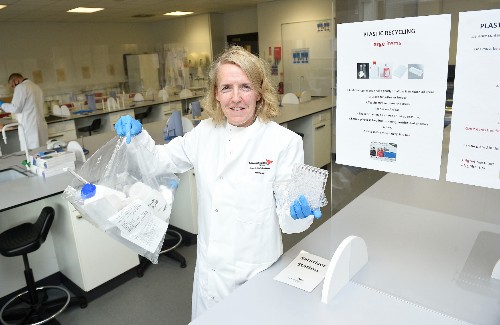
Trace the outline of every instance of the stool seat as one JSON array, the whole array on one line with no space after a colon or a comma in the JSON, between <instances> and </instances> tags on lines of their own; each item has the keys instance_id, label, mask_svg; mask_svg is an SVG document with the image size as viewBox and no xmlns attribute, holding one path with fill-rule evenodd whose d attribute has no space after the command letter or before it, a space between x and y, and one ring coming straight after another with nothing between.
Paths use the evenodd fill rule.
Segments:
<instances>
[{"instance_id":1,"label":"stool seat","mask_svg":"<svg viewBox=\"0 0 500 325\"><path fill-rule=\"evenodd\" d=\"M14 227L0 234L0 254L7 257L19 256L33 252L40 248L47 236L51 226L54 216L54 210L50 207L46 207L42 209L40 216L35 223L24 223Z\"/></svg>"}]
</instances>

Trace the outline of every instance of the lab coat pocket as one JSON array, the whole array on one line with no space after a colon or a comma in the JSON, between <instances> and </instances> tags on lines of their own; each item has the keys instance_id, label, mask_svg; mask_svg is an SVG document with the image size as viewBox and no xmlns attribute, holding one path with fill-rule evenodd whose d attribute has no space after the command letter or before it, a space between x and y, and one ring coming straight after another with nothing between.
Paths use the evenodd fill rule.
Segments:
<instances>
[{"instance_id":1,"label":"lab coat pocket","mask_svg":"<svg viewBox=\"0 0 500 325\"><path fill-rule=\"evenodd\" d=\"M274 216L274 202L272 184L273 183L265 181L266 182L246 182L240 186L242 186L243 190L239 192L243 195L238 200L238 207L239 213L235 214L238 221L250 224L261 224L266 223L272 220Z\"/></svg>"}]
</instances>

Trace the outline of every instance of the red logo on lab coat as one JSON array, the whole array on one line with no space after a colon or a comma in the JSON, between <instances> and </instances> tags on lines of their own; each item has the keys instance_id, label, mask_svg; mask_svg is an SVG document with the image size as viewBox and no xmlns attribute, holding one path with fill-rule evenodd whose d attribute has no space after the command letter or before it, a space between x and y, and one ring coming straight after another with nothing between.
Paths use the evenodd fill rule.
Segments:
<instances>
[{"instance_id":1,"label":"red logo on lab coat","mask_svg":"<svg viewBox=\"0 0 500 325\"><path fill-rule=\"evenodd\" d=\"M268 165L269 165L274 161L267 159L266 159L267 166Z\"/></svg>"}]
</instances>

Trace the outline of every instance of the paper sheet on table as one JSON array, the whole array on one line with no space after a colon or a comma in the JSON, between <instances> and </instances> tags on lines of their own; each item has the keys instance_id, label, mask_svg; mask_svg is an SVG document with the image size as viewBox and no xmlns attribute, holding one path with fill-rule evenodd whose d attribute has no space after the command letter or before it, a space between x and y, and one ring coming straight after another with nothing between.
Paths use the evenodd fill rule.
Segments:
<instances>
[{"instance_id":1,"label":"paper sheet on table","mask_svg":"<svg viewBox=\"0 0 500 325\"><path fill-rule=\"evenodd\" d=\"M321 257L314 255L302 250L299 254L287 267L274 277L275 280L285 283L308 292L312 292L317 285L324 279L330 261Z\"/></svg>"},{"instance_id":2,"label":"paper sheet on table","mask_svg":"<svg viewBox=\"0 0 500 325\"><path fill-rule=\"evenodd\" d=\"M152 214L151 210L146 207L139 199L130 204L108 219L120 229L122 237L150 252L154 253L161 241L168 228L168 224Z\"/></svg>"}]
</instances>

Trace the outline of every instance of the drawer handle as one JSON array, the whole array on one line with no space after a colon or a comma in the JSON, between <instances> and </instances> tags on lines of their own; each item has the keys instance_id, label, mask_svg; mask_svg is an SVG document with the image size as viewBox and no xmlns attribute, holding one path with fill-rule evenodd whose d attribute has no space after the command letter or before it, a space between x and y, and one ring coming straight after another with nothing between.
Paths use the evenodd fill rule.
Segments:
<instances>
[{"instance_id":1,"label":"drawer handle","mask_svg":"<svg viewBox=\"0 0 500 325\"><path fill-rule=\"evenodd\" d=\"M57 135L52 135L47 138L52 139L54 139L59 137L63 137L65 135L63 134L55 134Z\"/></svg>"},{"instance_id":2,"label":"drawer handle","mask_svg":"<svg viewBox=\"0 0 500 325\"><path fill-rule=\"evenodd\" d=\"M314 128L317 130L318 130L326 126L326 124L321 125Z\"/></svg>"}]
</instances>

